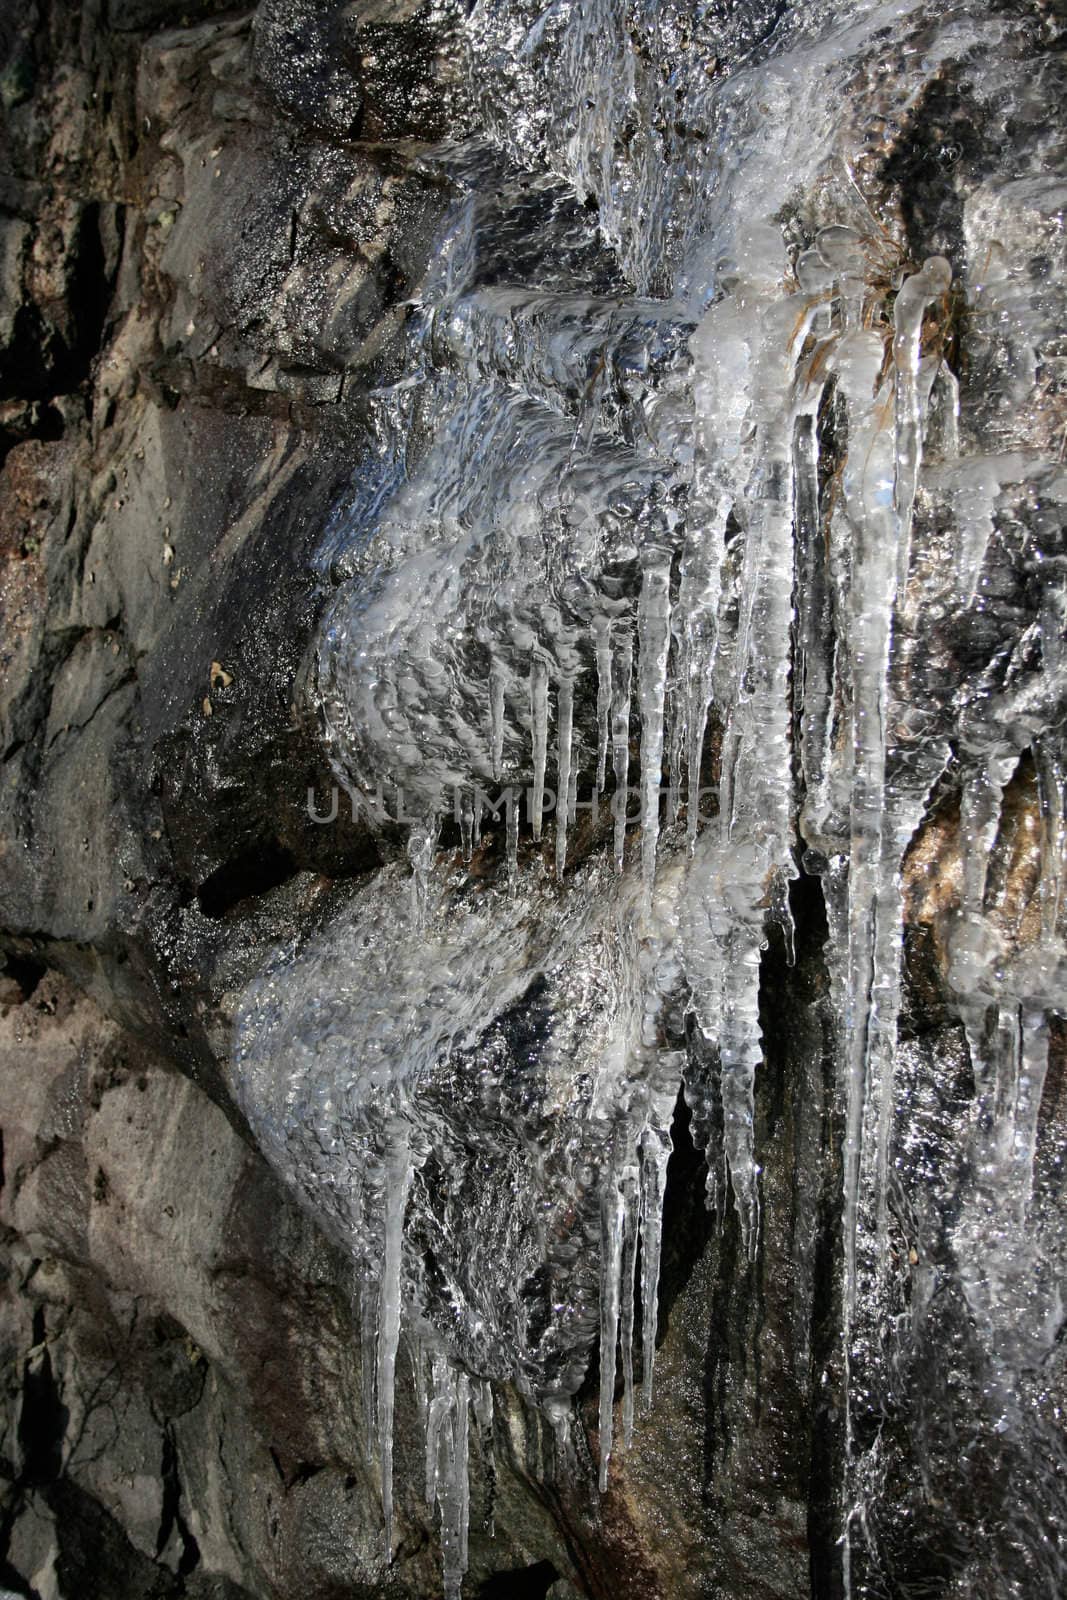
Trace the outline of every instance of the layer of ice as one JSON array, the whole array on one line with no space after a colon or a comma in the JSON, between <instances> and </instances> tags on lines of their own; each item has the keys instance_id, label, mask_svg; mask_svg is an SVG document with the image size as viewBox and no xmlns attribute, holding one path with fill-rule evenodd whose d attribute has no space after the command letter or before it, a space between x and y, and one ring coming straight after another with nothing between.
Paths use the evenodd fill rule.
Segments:
<instances>
[{"instance_id":1,"label":"layer of ice","mask_svg":"<svg viewBox=\"0 0 1067 1600\"><path fill-rule=\"evenodd\" d=\"M507 1381L545 1409L562 1436L598 1340L600 1484L634 1435L634 1345L639 1336L646 1406L652 1391L663 1209L675 1102L683 1089L723 1227L728 1184L744 1250L759 1251L761 1198L755 1103L763 1050L760 964L772 935L791 953L790 885L802 866L822 877L843 1133L844 1580L867 1537L878 1472L868 1426L892 1380L865 1323L899 1291L899 1171L910 1108L899 1082L904 858L934 804L958 792L966 859L948 952L953 1001L970 1043L975 1097L954 1204L955 1276L987 1347L1001 1411L1054 1321L1045 1247L1030 1239L1035 1151L1050 1024L1064 993L1064 562L1045 523L1012 534L1012 505L1063 507L1067 478L1057 462L1015 440L979 438L951 362L959 294L994 319L1020 401L1031 395L1048 310L973 217L966 281L937 253L915 267L901 233L877 222L846 159L834 110L850 72L880 60L884 5L797 4L775 29L772 8L617 7L608 0L562 0L546 10L515 2L474 6L466 26L472 98L485 110L481 136L418 157L456 196L409 327L411 372L377 397L382 452L322 548L338 582L307 679L345 788L380 794L408 833L413 903L405 916L401 863L358 888L301 945L281 952L244 997L237 1034L237 1091L263 1149L361 1265L366 1417L380 1463L387 1543L391 1540L393 1391L401 1340L408 1338L426 1419L426 1498L440 1509L445 1595L457 1596L467 1563L469 1411ZM1036 764L1040 795L1039 927L1006 928L988 899L987 864L1004 830L1004 794L1025 761ZM1030 540L1020 625L986 641L966 688L921 668L941 651L951 609L979 617L997 539ZM900 94L911 107L946 60L995 45L996 23L958 7L924 45ZM739 65L718 76L715 28ZM517 114L501 117L500 81L514 83ZM990 207L1048 206L1013 191ZM407 461L416 387L420 449Z\"/></svg>"}]
</instances>

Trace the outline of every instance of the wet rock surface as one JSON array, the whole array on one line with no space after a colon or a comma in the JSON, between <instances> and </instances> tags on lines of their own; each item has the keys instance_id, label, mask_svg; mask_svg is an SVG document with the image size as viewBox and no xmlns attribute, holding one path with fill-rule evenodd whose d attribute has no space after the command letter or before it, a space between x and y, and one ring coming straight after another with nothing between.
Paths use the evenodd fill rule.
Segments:
<instances>
[{"instance_id":1,"label":"wet rock surface","mask_svg":"<svg viewBox=\"0 0 1067 1600\"><path fill-rule=\"evenodd\" d=\"M415 1595L435 1592L437 1557L415 1494L405 1506L407 1528L391 1572L382 1563L377 1488L362 1459L358 1339L352 1335L351 1267L292 1202L216 1105L186 1077L142 1050L89 999L55 974L46 974L23 1000L7 1002L2 1023L5 1271L2 1332L5 1385L4 1582L20 1593L114 1596ZM509 1471L498 1451L496 1540L474 1536L474 1573L540 1568L543 1593L570 1565L546 1511ZM401 1402L397 1443L406 1466L415 1421Z\"/></svg>"},{"instance_id":2,"label":"wet rock surface","mask_svg":"<svg viewBox=\"0 0 1067 1600\"><path fill-rule=\"evenodd\" d=\"M960 1274L961 1239L986 1244L985 1195L969 1187L981 1030L961 926L976 775L989 752L1008 764L980 910L1020 968L1041 939L1048 775L1030 749L1062 721L1062 677L1042 676L1033 623L1062 634L1063 356L1062 34L1054 6L906 7L856 41L829 5L635 9L600 63L620 92L585 104L574 17L491 5L464 50L465 6L265 0L254 11L201 0L37 0L0 18L0 928L4 1434L0 1452L0 1588L42 1600L439 1595L438 1527L424 1502L424 1427L400 1346L396 1395L394 1560L384 1560L378 1466L368 1459L357 1265L347 1249L350 1215L277 1177L264 1105L238 1078L234 1020L270 964L358 933L366 903L381 923L408 916L404 829L350 814L318 826L335 774L391 748L363 723L339 760L337 724L363 692L353 657L321 707L323 630L381 575L353 533L387 500L400 423L411 478L436 449L431 385L502 381L550 423L532 454L542 505L565 516L551 451L572 457L585 411L623 434L649 394L663 395L640 469L594 457L612 484L615 545L570 543L579 578L603 562L621 602L637 592L625 517L663 514L650 483L677 445L676 390L693 326L681 313L642 349L626 312L574 311L587 343L538 366L545 297L484 338L510 282L536 296L657 297L693 245L691 196L714 179L728 204L770 203L758 180L787 91L762 65L822 51L849 64L811 134L841 146L834 178L775 197L775 225L795 256L855 189L882 238L886 304L927 256L944 255L968 288L946 319L963 452L996 460L977 488L931 437L913 541L936 608L907 616L892 692L905 712L894 781L924 792L904 864L898 1084L914 1113L895 1152L894 1275L859 1333L871 1407L851 1419L872 1554L853 1592L995 1597L1053 1591L1063 1564L1063 1375L1052 1277L1061 1258L1064 1039L1054 994L1036 1182L1043 1242L1022 1300L1045 1320L1031 1352L1005 1351L974 1317L1004 1277ZM567 1034L580 979L551 944L553 842L519 841L549 934L509 912L550 981L516 988L480 1036L436 1058L427 1100L459 1155L418 1178L418 1251L438 1265L423 1302L472 1370L495 1379L493 1422L471 1420L469 1596L839 1597L845 1441L842 1254L845 1121L835 1044L834 940L822 889L846 817L835 792L803 826L791 896L796 962L775 923L758 958L763 1059L754 1088L760 1243L751 1259L732 1202L705 1209L707 1126L679 1099L666 1178L655 1405L597 1493L597 1203L593 1188L568 1212L570 1172L545 1177L559 1277L537 1279L538 1307L561 1282L582 1341L559 1347L547 1312L531 1388L577 1394L568 1447L515 1389L492 1344L529 1307L484 1292L501 1239L541 1239L501 1170L472 1188L483 1088L515 1118L522 1064L545 1036L579 1052L600 1027L598 990ZM375 693L405 655L444 654L464 718L482 716L495 622L451 648L452 608L423 619L413 603L372 681ZM412 329L428 284L442 283L441 227L472 194L472 320L439 326L421 355ZM456 819L439 837L438 879L458 903L507 877L505 827L490 825L468 872ZM677 59L724 83L723 120L662 111ZM610 826L573 822L570 855L592 900L611 851ZM1026 1427L986 1432L1003 1361L1026 1371ZM828 610L827 573L811 550L798 570L798 611ZM469 471L518 472L511 440L487 427ZM840 407L819 414L824 490L845 456ZM643 235L641 180L658 163L671 174L669 204ZM362 1018L403 982L403 950L347 1008ZM594 778L598 706L593 691L574 700L587 780ZM463 718L429 732L419 755L454 764ZM507 724L508 770L529 782L526 713ZM956 516L971 494L988 548L956 550ZM977 612L936 579L961 563L985 592ZM891 1350L892 1412L876 1330L890 1317L915 1335ZM599 141L624 177L612 186L573 155ZM576 585L546 558L530 608ZM485 1208L480 1250L457 1249L455 1218ZM476 159L430 156L442 140L485 139ZM928 782L915 745L952 750ZM350 947L340 944L334 994L354 979ZM672 1049L705 1049L676 1014ZM484 580L475 563L454 606ZM724 737L712 711L707 762Z\"/></svg>"}]
</instances>

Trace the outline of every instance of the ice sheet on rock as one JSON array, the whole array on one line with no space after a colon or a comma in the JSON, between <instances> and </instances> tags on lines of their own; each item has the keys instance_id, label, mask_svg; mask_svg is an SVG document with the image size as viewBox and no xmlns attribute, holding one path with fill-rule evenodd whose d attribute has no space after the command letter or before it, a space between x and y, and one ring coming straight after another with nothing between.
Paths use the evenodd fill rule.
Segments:
<instances>
[{"instance_id":1,"label":"ice sheet on rock","mask_svg":"<svg viewBox=\"0 0 1067 1600\"><path fill-rule=\"evenodd\" d=\"M1003 416L978 439L947 354L961 338L996 394L1021 407L1033 394L1050 301L990 233L989 217L1051 205L1052 190L1001 187L967 212L967 308L948 307L949 263L933 255L916 272L842 152L843 65L876 74L883 60L885 6L618 7L606 0L511 1L471 8L460 33L479 136L412 157L454 196L406 328L408 373L369 402L375 445L359 490L322 541L322 563L336 580L306 681L344 785L404 795L415 914L397 918L405 871L396 864L351 890L306 944L281 954L242 1000L236 1067L242 1105L269 1158L363 1266L364 1407L389 1525L393 1389L401 1324L418 1328L426 1423L426 1495L440 1512L446 1595L458 1594L467 1558L469 1408L503 1380L542 1406L561 1438L600 1338L600 1482L633 1434L637 1280L645 1405L652 1395L664 1191L680 1083L720 1217L731 1193L746 1250L758 1250L761 1200L755 1105L762 1055L760 972L768 940L790 941L789 887L801 856L821 877L830 933L826 955L843 1117L846 1575L879 1474L856 1418L894 1395L892 1360L871 1354L867 1320L898 1292L903 1224L892 1203L901 1145L919 1114L899 1089L904 857L933 803L959 791L964 839L961 906L948 940L953 997L970 1044L976 1087L953 1210L953 1279L985 1341L997 1394L1042 1358L1055 1320L1045 1246L1032 1237L1037 1124L1052 1010L1063 1002L1065 592L1054 524L1067 494L1063 465L1017 441ZM1007 789L1036 767L1041 818L1038 935L1007 940L991 912L987 874ZM904 3L892 20L922 41L892 94L902 127L948 63L995 45L1003 21L956 10L935 30L922 8ZM963 607L988 661L962 688L951 614ZM1026 583L1001 604L989 586L1001 544L1025 549ZM471 872L436 851L455 802L463 857ZM609 791L614 818L575 827L592 791ZM506 786L500 849L481 788ZM542 813L555 759L553 845L541 846ZM895 1306L892 1327L918 1329L927 1304L917 1280L911 1320Z\"/></svg>"},{"instance_id":2,"label":"ice sheet on rock","mask_svg":"<svg viewBox=\"0 0 1067 1600\"><path fill-rule=\"evenodd\" d=\"M548 680L594 667L598 619L627 609L590 578L595 563L632 560L632 524L663 468L617 442L596 442L589 455L574 452L572 432L549 409L489 385L461 401L443 428L440 446L424 464L426 478L395 497L360 565L361 597L356 609L345 592L326 623L315 670L335 762L344 781L372 790L381 781L402 787L408 811L432 816L456 788L506 779L519 771L540 773L548 735ZM464 616L472 622L469 633L455 625ZM491 651L488 691L483 659Z\"/></svg>"},{"instance_id":3,"label":"ice sheet on rock","mask_svg":"<svg viewBox=\"0 0 1067 1600\"><path fill-rule=\"evenodd\" d=\"M391 912L404 869L399 865L380 874L300 948L284 952L246 997L237 1034L242 1103L268 1157L338 1238L366 1264L376 1287L364 1297L364 1318L373 1317L378 1335L366 1403L373 1406L387 1520L390 1514L393 1396L400 1325L413 1311L447 1343L448 1361L464 1373L508 1381L545 1402L569 1400L581 1382L599 1321L600 1261L577 1246L601 1208L598 1171L613 1170L614 1150L629 1151L630 1237L657 1224L638 1208L638 1165L646 1127L665 1137L681 1071L679 1059L649 1069L642 1039L662 1005L661 987L647 985L633 928L640 886L588 862L573 871L573 910L562 912L547 881L510 893L504 881L471 901L461 868L451 880L432 874L421 928ZM523 1007L544 1018L533 1054ZM438 1264L432 1293L419 1266L428 1250ZM440 1405L430 1399L427 1436L438 1427ZM595 1081L572 1070L575 1059L591 1063ZM625 1318L632 1339L632 1289Z\"/></svg>"}]
</instances>

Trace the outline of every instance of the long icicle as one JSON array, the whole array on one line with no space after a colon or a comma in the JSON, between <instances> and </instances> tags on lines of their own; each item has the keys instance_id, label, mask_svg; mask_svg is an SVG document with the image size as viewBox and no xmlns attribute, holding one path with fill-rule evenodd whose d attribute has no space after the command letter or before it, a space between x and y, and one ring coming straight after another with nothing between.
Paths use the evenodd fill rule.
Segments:
<instances>
[{"instance_id":1,"label":"long icicle","mask_svg":"<svg viewBox=\"0 0 1067 1600\"><path fill-rule=\"evenodd\" d=\"M489 682L491 739L491 764L494 781L499 782L502 776L505 729L505 682L503 669L495 659L490 668Z\"/></svg>"},{"instance_id":2,"label":"long icicle","mask_svg":"<svg viewBox=\"0 0 1067 1600\"><path fill-rule=\"evenodd\" d=\"M678 691L684 703L687 780L687 841L691 852L698 832L702 758L710 703L712 696L718 641L718 611L722 587L721 570L723 538L727 512L723 495L717 486L702 488L709 471L702 462L697 471L697 498L691 509L691 525L687 542L689 547L683 561L678 608L683 620L682 680Z\"/></svg>"},{"instance_id":3,"label":"long icicle","mask_svg":"<svg viewBox=\"0 0 1067 1600\"><path fill-rule=\"evenodd\" d=\"M646 1414L651 1412L658 1312L658 1288L661 1258L663 1201L666 1189L666 1176L672 1145L669 1129L648 1127L641 1140L641 1260L643 1407Z\"/></svg>"},{"instance_id":4,"label":"long icicle","mask_svg":"<svg viewBox=\"0 0 1067 1600\"><path fill-rule=\"evenodd\" d=\"M669 552L655 547L646 557L638 611L639 683L639 703L641 719L641 777L642 799L641 836L642 880L646 906L650 904L655 880L658 839L667 660L670 634L670 569Z\"/></svg>"},{"instance_id":5,"label":"long icicle","mask_svg":"<svg viewBox=\"0 0 1067 1600\"><path fill-rule=\"evenodd\" d=\"M396 1118L389 1130L387 1154L384 1166L385 1200L385 1246L380 1289L377 1378L378 1428L386 1550L391 1556L393 1513L393 1432L395 1370L401 1318L401 1281L403 1225L413 1173L407 1124Z\"/></svg>"},{"instance_id":6,"label":"long icicle","mask_svg":"<svg viewBox=\"0 0 1067 1600\"><path fill-rule=\"evenodd\" d=\"M547 658L536 649L531 659L530 674L530 702L533 742L532 828L535 841L541 838L547 756L549 668Z\"/></svg>"},{"instance_id":7,"label":"long icicle","mask_svg":"<svg viewBox=\"0 0 1067 1600\"><path fill-rule=\"evenodd\" d=\"M921 272L906 279L898 292L893 308L896 435L894 487L894 504L898 521L896 576L895 593L903 595L909 569L911 521L921 459L922 437L922 415L919 382L920 342L922 319L927 306L948 292L952 277L951 266L943 256L926 258Z\"/></svg>"},{"instance_id":8,"label":"long icicle","mask_svg":"<svg viewBox=\"0 0 1067 1600\"><path fill-rule=\"evenodd\" d=\"M610 733L610 714L612 698L612 656L610 619L598 616L594 621L595 654L597 670L597 712L598 738L596 783L598 793L603 793L605 786Z\"/></svg>"},{"instance_id":9,"label":"long icicle","mask_svg":"<svg viewBox=\"0 0 1067 1600\"><path fill-rule=\"evenodd\" d=\"M557 707L557 734L558 740L555 863L557 879L563 880L566 862L571 783L573 721L573 683L568 679L561 679L558 686Z\"/></svg>"},{"instance_id":10,"label":"long icicle","mask_svg":"<svg viewBox=\"0 0 1067 1600\"><path fill-rule=\"evenodd\" d=\"M376 1398L378 1309L380 1297L380 1285L368 1272L362 1279L360 1290L360 1311L359 1315L362 1363L362 1400L366 1458L369 1466L373 1462L377 1438L377 1402Z\"/></svg>"},{"instance_id":11,"label":"long icicle","mask_svg":"<svg viewBox=\"0 0 1067 1600\"><path fill-rule=\"evenodd\" d=\"M612 803L614 816L614 857L616 872L623 871L628 795L630 707L631 703L633 648L631 633L627 629L618 640L613 654L612 669L611 734L613 768L616 790Z\"/></svg>"},{"instance_id":12,"label":"long icicle","mask_svg":"<svg viewBox=\"0 0 1067 1600\"><path fill-rule=\"evenodd\" d=\"M921 457L920 342L922 317L927 305L947 290L952 272L944 258L934 257L902 285L894 305L894 423L887 428L882 393L875 400L872 376L879 368L869 333L852 332L841 342L836 359L839 382L849 407L849 454L844 476L846 508L856 536L852 581L854 777L852 790L849 882L846 1068L846 1135L844 1157L844 1328L846 1376L846 1468L851 1496L854 1445L850 1353L858 1296L858 1233L862 1171L873 1166L875 1189L875 1257L880 1263L886 1257L888 1144L892 1109L896 995L899 985L900 854L906 840L901 818L894 829L887 818L886 776L889 716L889 685L897 611L903 602L910 561L911 522ZM848 1507L842 1555L846 1596L851 1592L851 1523L855 1508ZM884 493L887 457L892 461L893 501L887 508ZM872 1124L874 1151L868 1155L865 1125ZM878 958L890 961L893 971L878 971Z\"/></svg>"},{"instance_id":13,"label":"long icicle","mask_svg":"<svg viewBox=\"0 0 1067 1600\"><path fill-rule=\"evenodd\" d=\"M640 1199L640 1176L637 1166L627 1166L621 1177L624 1218L624 1231L620 1278L621 1284L620 1333L624 1386L623 1403L623 1447L629 1449L632 1442L634 1411L633 1346L635 1312L635 1288Z\"/></svg>"},{"instance_id":14,"label":"long icicle","mask_svg":"<svg viewBox=\"0 0 1067 1600\"><path fill-rule=\"evenodd\" d=\"M440 1453L441 1432L450 1403L450 1397L448 1391L449 1367L447 1359L442 1351L434 1351L432 1359L432 1391L427 1413L425 1441L425 1497L427 1505L432 1509L436 1501Z\"/></svg>"},{"instance_id":15,"label":"long icicle","mask_svg":"<svg viewBox=\"0 0 1067 1600\"><path fill-rule=\"evenodd\" d=\"M607 1488L609 1463L612 1445L614 1392L616 1371L620 1300L620 1286L624 1221L624 1200L615 1171L610 1168L601 1204L600 1364L599 1425L599 1486L602 1493Z\"/></svg>"},{"instance_id":16,"label":"long icicle","mask_svg":"<svg viewBox=\"0 0 1067 1600\"><path fill-rule=\"evenodd\" d=\"M754 1085L756 1072L762 1061L762 1036L759 1021L759 978L762 926L758 918L737 919L727 939L723 980L723 1008L720 1053L721 1066L720 1079L724 1127L724 1145L744 1246L749 1256L755 1252L758 1235L758 1190L754 1151Z\"/></svg>"},{"instance_id":17,"label":"long icicle","mask_svg":"<svg viewBox=\"0 0 1067 1600\"><path fill-rule=\"evenodd\" d=\"M435 1487L441 1514L440 1522L443 1600L460 1600L463 1577L468 1565L469 1498L469 1432L470 1380L467 1373L449 1367L442 1388L441 1428L438 1437L438 1458Z\"/></svg>"}]
</instances>

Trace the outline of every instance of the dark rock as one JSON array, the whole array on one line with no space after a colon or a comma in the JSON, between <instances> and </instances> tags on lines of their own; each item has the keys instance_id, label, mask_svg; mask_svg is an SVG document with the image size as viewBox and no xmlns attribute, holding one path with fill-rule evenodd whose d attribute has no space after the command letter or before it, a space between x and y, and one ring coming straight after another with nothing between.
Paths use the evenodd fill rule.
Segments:
<instances>
[{"instance_id":1,"label":"dark rock","mask_svg":"<svg viewBox=\"0 0 1067 1600\"><path fill-rule=\"evenodd\" d=\"M357 39L351 7L342 3L313 4L310 0L268 0L256 13L254 60L256 72L282 110L323 132L349 140L359 133L362 106Z\"/></svg>"}]
</instances>

